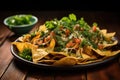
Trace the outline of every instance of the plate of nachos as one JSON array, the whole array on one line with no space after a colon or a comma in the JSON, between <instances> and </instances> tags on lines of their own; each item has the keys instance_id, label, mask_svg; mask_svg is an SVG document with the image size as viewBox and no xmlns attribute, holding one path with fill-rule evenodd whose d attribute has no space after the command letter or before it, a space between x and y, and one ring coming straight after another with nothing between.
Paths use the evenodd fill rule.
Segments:
<instances>
[{"instance_id":1,"label":"plate of nachos","mask_svg":"<svg viewBox=\"0 0 120 80\"><path fill-rule=\"evenodd\" d=\"M65 16L58 20L59 19L55 18L54 19L49 21L45 21L45 23L41 25L35 30L30 33L26 34L25 34L17 39L11 43L11 52L15 58L16 58L22 61L39 67L50 68L54 68L61 69L66 68L64 69L80 68L87 67L95 65L104 63L114 59L117 55L118 57L120 52L119 44L119 40L115 38L116 32L108 32L107 29L100 29L100 28L96 22L93 22L92 26L91 26L85 21L83 17L79 18L76 18L78 17L74 14L72 13L67 16Z\"/></svg>"}]
</instances>

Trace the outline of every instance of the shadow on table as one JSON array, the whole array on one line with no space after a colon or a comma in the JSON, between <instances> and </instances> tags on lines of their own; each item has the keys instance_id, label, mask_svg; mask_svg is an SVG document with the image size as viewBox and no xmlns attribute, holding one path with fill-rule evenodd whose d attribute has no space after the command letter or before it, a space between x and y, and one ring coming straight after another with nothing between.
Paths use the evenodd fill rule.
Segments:
<instances>
[{"instance_id":1,"label":"shadow on table","mask_svg":"<svg viewBox=\"0 0 120 80\"><path fill-rule=\"evenodd\" d=\"M10 41L12 42L16 40L17 38L21 36L22 35L17 35L13 33L12 33L9 38Z\"/></svg>"}]
</instances>

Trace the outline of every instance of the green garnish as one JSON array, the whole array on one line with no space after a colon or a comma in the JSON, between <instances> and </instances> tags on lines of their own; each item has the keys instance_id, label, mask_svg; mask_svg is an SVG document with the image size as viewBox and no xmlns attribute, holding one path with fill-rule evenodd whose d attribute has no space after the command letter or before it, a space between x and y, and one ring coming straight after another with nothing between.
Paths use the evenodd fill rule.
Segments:
<instances>
[{"instance_id":1,"label":"green garnish","mask_svg":"<svg viewBox=\"0 0 120 80\"><path fill-rule=\"evenodd\" d=\"M32 61L32 54L31 49L27 48L25 48L20 54L19 52L19 56L27 60Z\"/></svg>"},{"instance_id":2,"label":"green garnish","mask_svg":"<svg viewBox=\"0 0 120 80\"><path fill-rule=\"evenodd\" d=\"M11 17L7 20L8 25L15 26L16 25L20 25L31 24L33 22L31 21L32 15L15 15Z\"/></svg>"}]
</instances>

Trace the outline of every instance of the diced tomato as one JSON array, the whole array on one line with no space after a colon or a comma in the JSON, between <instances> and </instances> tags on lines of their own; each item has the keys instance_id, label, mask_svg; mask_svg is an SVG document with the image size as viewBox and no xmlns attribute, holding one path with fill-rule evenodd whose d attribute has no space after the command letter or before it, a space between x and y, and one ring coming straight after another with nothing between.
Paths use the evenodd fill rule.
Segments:
<instances>
[{"instance_id":1,"label":"diced tomato","mask_svg":"<svg viewBox=\"0 0 120 80\"><path fill-rule=\"evenodd\" d=\"M76 43L80 43L81 41L82 40L78 38L74 38L74 42Z\"/></svg>"},{"instance_id":2,"label":"diced tomato","mask_svg":"<svg viewBox=\"0 0 120 80\"><path fill-rule=\"evenodd\" d=\"M55 32L53 31L51 31L50 35L53 36L55 36Z\"/></svg>"},{"instance_id":3,"label":"diced tomato","mask_svg":"<svg viewBox=\"0 0 120 80\"><path fill-rule=\"evenodd\" d=\"M72 42L74 41L69 41L66 45L67 49L68 48L72 47L76 44Z\"/></svg>"},{"instance_id":4,"label":"diced tomato","mask_svg":"<svg viewBox=\"0 0 120 80\"><path fill-rule=\"evenodd\" d=\"M96 26L93 26L92 29L94 32L98 29L97 28Z\"/></svg>"},{"instance_id":5,"label":"diced tomato","mask_svg":"<svg viewBox=\"0 0 120 80\"><path fill-rule=\"evenodd\" d=\"M67 30L66 28L65 33L67 37L70 33L70 30L68 29Z\"/></svg>"},{"instance_id":6,"label":"diced tomato","mask_svg":"<svg viewBox=\"0 0 120 80\"><path fill-rule=\"evenodd\" d=\"M44 43L45 43L51 39L50 35L49 37L48 35L45 39L44 37Z\"/></svg>"},{"instance_id":7,"label":"diced tomato","mask_svg":"<svg viewBox=\"0 0 120 80\"><path fill-rule=\"evenodd\" d=\"M103 44L98 44L98 49L102 50L104 46Z\"/></svg>"}]
</instances>

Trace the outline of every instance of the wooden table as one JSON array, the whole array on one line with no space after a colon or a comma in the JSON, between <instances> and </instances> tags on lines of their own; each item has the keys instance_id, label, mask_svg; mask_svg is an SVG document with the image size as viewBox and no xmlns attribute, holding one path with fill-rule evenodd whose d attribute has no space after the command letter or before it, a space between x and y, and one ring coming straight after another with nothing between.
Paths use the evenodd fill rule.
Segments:
<instances>
[{"instance_id":1,"label":"wooden table","mask_svg":"<svg viewBox=\"0 0 120 80\"><path fill-rule=\"evenodd\" d=\"M34 15L38 17L39 18L39 22L36 24L32 30L34 30L42 24L47 20L52 20L50 19L56 18L60 19L62 16L66 16L70 13L74 13L79 17L77 18L84 17L85 21L87 21L90 26L93 22L97 22L99 26L101 29L104 28L108 29L108 32L116 32L116 36L119 40L120 38L120 28L119 30L120 24L120 13L115 12L111 12L93 11L81 11L77 10L79 11L17 11L5 11L0 13L0 51L0 80L120 80L120 59L118 58L117 58L108 64L107 63L101 66L90 69L83 69L75 71L69 70L71 71L53 71L45 70L45 71L35 67L31 67L26 65L24 65L18 61L16 61L10 51L10 48L11 42L18 38L18 36L15 36L13 32L12 32L8 29L6 27L3 23L3 19L8 16L15 14L22 13L29 13Z\"/></svg>"}]
</instances>

